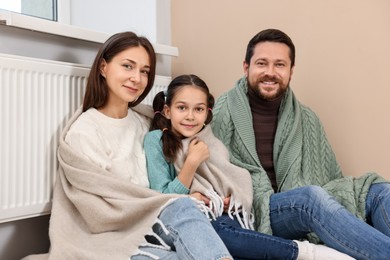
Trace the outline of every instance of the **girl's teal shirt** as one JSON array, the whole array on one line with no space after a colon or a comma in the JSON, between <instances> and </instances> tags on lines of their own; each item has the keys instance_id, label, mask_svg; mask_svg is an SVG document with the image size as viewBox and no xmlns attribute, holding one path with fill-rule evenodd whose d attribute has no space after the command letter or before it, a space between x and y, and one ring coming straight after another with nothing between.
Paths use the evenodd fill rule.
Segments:
<instances>
[{"instance_id":1,"label":"girl's teal shirt","mask_svg":"<svg viewBox=\"0 0 390 260\"><path fill-rule=\"evenodd\" d=\"M174 165L166 160L163 153L161 140L162 132L161 130L154 130L148 133L147 133L144 139L144 149L146 157L146 161L150 188L164 193L189 194L189 189L184 186L177 177L176 172Z\"/></svg>"}]
</instances>

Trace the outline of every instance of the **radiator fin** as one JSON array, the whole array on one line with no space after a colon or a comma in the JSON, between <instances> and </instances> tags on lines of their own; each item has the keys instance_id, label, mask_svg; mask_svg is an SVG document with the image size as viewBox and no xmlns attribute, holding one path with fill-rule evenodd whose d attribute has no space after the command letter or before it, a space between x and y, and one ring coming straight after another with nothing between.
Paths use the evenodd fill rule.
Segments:
<instances>
[{"instance_id":1,"label":"radiator fin","mask_svg":"<svg viewBox=\"0 0 390 260\"><path fill-rule=\"evenodd\" d=\"M1 121L0 136L1 142L0 147L1 151L0 162L0 223L25 218L48 214L51 208L52 189L55 181L56 171L58 164L56 154L59 136L66 123L74 112L81 104L89 71L88 67L77 64L65 63L10 55L0 54L0 107ZM142 103L151 104L156 93L166 88L170 81L170 77L157 76L151 92Z\"/></svg>"}]
</instances>

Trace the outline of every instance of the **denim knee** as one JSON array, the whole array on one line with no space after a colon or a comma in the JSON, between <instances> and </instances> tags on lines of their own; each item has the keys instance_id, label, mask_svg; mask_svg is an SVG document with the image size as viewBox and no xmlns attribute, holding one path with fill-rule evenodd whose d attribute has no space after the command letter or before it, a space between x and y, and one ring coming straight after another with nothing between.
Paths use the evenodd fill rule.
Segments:
<instances>
[{"instance_id":1,"label":"denim knee","mask_svg":"<svg viewBox=\"0 0 390 260\"><path fill-rule=\"evenodd\" d=\"M389 196L390 194L390 183L375 183L377 184L372 184L369 190L368 196L371 195L383 197Z\"/></svg>"},{"instance_id":2,"label":"denim knee","mask_svg":"<svg viewBox=\"0 0 390 260\"><path fill-rule=\"evenodd\" d=\"M338 211L340 209L344 207L332 196L324 189L322 187L314 185L309 185L299 188L303 190L301 190L299 195L300 201L309 212L318 211L319 214L324 214Z\"/></svg>"},{"instance_id":3,"label":"denim knee","mask_svg":"<svg viewBox=\"0 0 390 260\"><path fill-rule=\"evenodd\" d=\"M161 232L163 239L169 246L173 245L180 259L220 259L226 257L230 257L228 250L213 228L205 214L201 212L194 200L189 197L174 199L162 212L159 217L159 218L168 232L165 237Z\"/></svg>"},{"instance_id":4,"label":"denim knee","mask_svg":"<svg viewBox=\"0 0 390 260\"><path fill-rule=\"evenodd\" d=\"M178 211L186 209L191 207L195 207L196 205L194 201L189 197L182 197L184 198L179 198L173 201L168 207L171 207Z\"/></svg>"},{"instance_id":5,"label":"denim knee","mask_svg":"<svg viewBox=\"0 0 390 260\"><path fill-rule=\"evenodd\" d=\"M308 198L306 199L309 200L316 200L322 201L328 199L332 198L331 197L326 190L319 186L313 185L308 185L300 188L298 189L301 189L301 195Z\"/></svg>"},{"instance_id":6,"label":"denim knee","mask_svg":"<svg viewBox=\"0 0 390 260\"><path fill-rule=\"evenodd\" d=\"M378 183L376 184L372 184L367 195L366 200L366 214L367 222L386 235L390 236L390 183Z\"/></svg>"},{"instance_id":7,"label":"denim knee","mask_svg":"<svg viewBox=\"0 0 390 260\"><path fill-rule=\"evenodd\" d=\"M319 206L320 205L326 205L335 200L329 195L322 187L314 185L308 185L285 191L271 195L270 208L271 212L274 210L279 212L281 208L286 208L288 211L292 208L307 208L311 209Z\"/></svg>"},{"instance_id":8,"label":"denim knee","mask_svg":"<svg viewBox=\"0 0 390 260\"><path fill-rule=\"evenodd\" d=\"M372 184L367 195L366 200L366 216L370 216L373 210L377 207L379 203L383 203L387 206L385 206L386 209L389 204L390 206L390 183L379 183L375 184Z\"/></svg>"},{"instance_id":9,"label":"denim knee","mask_svg":"<svg viewBox=\"0 0 390 260\"><path fill-rule=\"evenodd\" d=\"M188 214L185 214L189 211L194 210L198 211L198 209L195 203L192 198L186 197L182 197L184 198L180 198L176 199L166 206L161 213L159 217L168 221L172 218L179 218L183 215L187 215L188 218Z\"/></svg>"}]
</instances>

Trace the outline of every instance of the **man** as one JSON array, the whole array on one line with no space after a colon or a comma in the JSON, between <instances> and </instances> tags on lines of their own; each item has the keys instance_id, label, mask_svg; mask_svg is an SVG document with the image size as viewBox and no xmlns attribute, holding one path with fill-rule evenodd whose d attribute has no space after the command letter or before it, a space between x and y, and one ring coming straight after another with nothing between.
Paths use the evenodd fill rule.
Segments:
<instances>
[{"instance_id":1,"label":"man","mask_svg":"<svg viewBox=\"0 0 390 260\"><path fill-rule=\"evenodd\" d=\"M248 44L243 67L245 76L238 81L235 87L220 97L213 110L214 118L212 124L214 133L229 149L233 163L249 170L252 177L254 193L254 202L253 206L257 230L291 239L308 238L313 241L318 237L332 247L357 258L365 259L369 256L378 259L390 256L390 251L383 252L382 247L390 247L390 184L374 173L369 173L359 178L344 177L319 119L312 110L300 103L289 86L295 63L295 47L290 37L280 30L267 29L254 36ZM333 216L346 209L350 212L343 222L332 221ZM351 230L362 232L361 238L352 234ZM322 201L321 208L315 205ZM383 244L377 247L378 240ZM380 256L375 250L382 251ZM315 227L321 221L320 227Z\"/></svg>"}]
</instances>

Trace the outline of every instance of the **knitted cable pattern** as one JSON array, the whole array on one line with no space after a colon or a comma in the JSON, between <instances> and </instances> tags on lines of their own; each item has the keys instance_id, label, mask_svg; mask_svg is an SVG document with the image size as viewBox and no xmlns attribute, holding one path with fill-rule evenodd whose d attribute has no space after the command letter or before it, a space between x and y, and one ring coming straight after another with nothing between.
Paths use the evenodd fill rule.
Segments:
<instances>
[{"instance_id":1,"label":"knitted cable pattern","mask_svg":"<svg viewBox=\"0 0 390 260\"><path fill-rule=\"evenodd\" d=\"M365 220L365 198L372 183L386 182L383 178L372 172L365 174L358 178L344 177L319 119L313 111L299 102L289 87L283 100L280 108L277 128L274 145L274 163L278 187L278 191L285 191L305 185L318 185L325 189L350 211L361 219ZM256 151L251 112L247 95L246 79L244 77L237 81L236 86L218 99L213 111L214 115L212 125L214 133L228 148L233 163L241 167L248 169L252 176L253 190L254 194L253 211L255 215L255 227L259 232L272 233L269 216L269 205L270 197L273 193L272 187L267 175L262 167Z\"/></svg>"}]
</instances>

